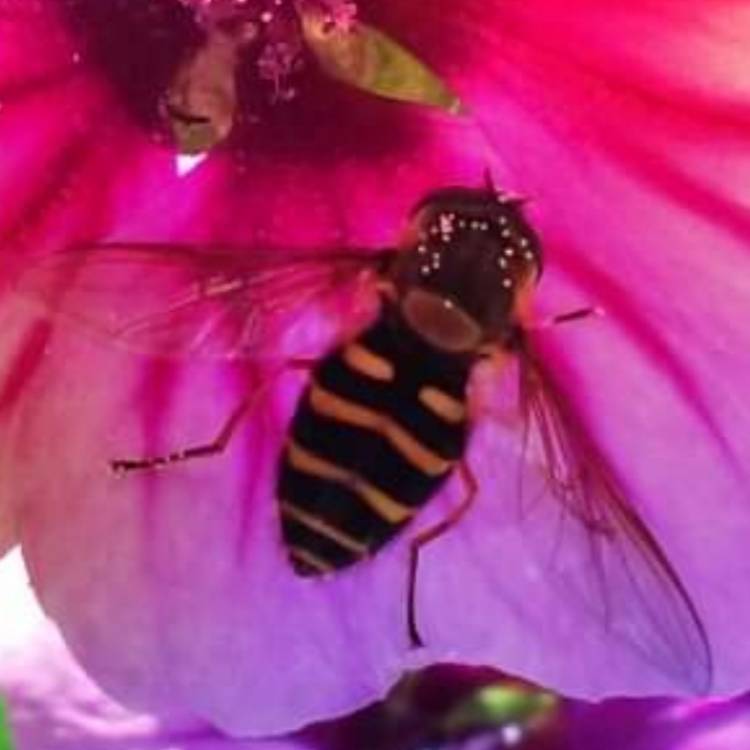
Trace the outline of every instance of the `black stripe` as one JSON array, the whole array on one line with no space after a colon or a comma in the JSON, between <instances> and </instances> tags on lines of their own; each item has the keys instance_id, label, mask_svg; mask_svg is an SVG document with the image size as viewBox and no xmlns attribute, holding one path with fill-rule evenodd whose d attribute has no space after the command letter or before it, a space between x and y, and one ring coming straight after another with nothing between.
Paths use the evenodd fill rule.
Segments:
<instances>
[{"instance_id":1,"label":"black stripe","mask_svg":"<svg viewBox=\"0 0 750 750\"><path fill-rule=\"evenodd\" d=\"M288 503L319 518L353 539L366 545L374 550L381 546L399 530L400 526L389 523L365 504L359 496L345 486L297 471L284 460L280 472L277 495Z\"/></svg>"},{"instance_id":2,"label":"black stripe","mask_svg":"<svg viewBox=\"0 0 750 750\"><path fill-rule=\"evenodd\" d=\"M317 415L305 401L300 407L293 423L292 434L295 441L302 447L336 465L359 475L398 501L411 506L421 506L429 496L437 490L445 479L429 477L408 461L381 436L369 430L349 425Z\"/></svg>"},{"instance_id":3,"label":"black stripe","mask_svg":"<svg viewBox=\"0 0 750 750\"><path fill-rule=\"evenodd\" d=\"M446 353L431 346L402 321L393 311L386 308L372 325L357 337L359 342L368 349L390 361L406 364L408 374L422 385L432 384L457 399L463 399L471 368L474 361L471 356Z\"/></svg>"},{"instance_id":4,"label":"black stripe","mask_svg":"<svg viewBox=\"0 0 750 750\"><path fill-rule=\"evenodd\" d=\"M298 547L308 551L319 558L330 564L332 568L341 568L356 562L361 558L351 551L293 519L282 516L282 530L284 538L288 545Z\"/></svg>"},{"instance_id":5,"label":"black stripe","mask_svg":"<svg viewBox=\"0 0 750 750\"><path fill-rule=\"evenodd\" d=\"M360 374L349 369L340 357L336 356L327 359L316 375L316 381L326 390L342 398L381 413L387 414L428 449L445 459L454 460L461 456L465 448L467 433L466 425L447 422L421 403L418 396L421 386L419 382L405 384L403 375L399 373L394 384L385 383L366 378Z\"/></svg>"},{"instance_id":6,"label":"black stripe","mask_svg":"<svg viewBox=\"0 0 750 750\"><path fill-rule=\"evenodd\" d=\"M350 369L343 360L341 349L326 357L316 369L314 380L334 395L388 416L397 422L427 449L447 460L456 460L463 454L468 435L468 425L448 423L420 403L419 392L425 386L435 387L464 402L471 361L434 350L386 312L355 341L394 365L396 376L391 382L381 382ZM424 474L385 439L373 431L352 426L317 414L311 409L308 390L299 402L290 430L291 439L301 447L334 465L358 475L403 505L418 508L434 495L449 475L436 478ZM357 493L341 484L297 471L290 466L285 453L281 460L277 489L279 499L318 518L374 552L395 536L404 524L392 525L372 510ZM337 569L362 559L353 552L286 516L281 524L286 543L309 552ZM305 565L296 565L298 572L305 572Z\"/></svg>"},{"instance_id":7,"label":"black stripe","mask_svg":"<svg viewBox=\"0 0 750 750\"><path fill-rule=\"evenodd\" d=\"M468 424L447 422L419 401L419 391L428 385L437 388L459 401L465 402L470 365L465 359L433 349L423 342L404 325L396 325L384 314L375 324L358 338L356 341L393 364L396 373L394 381L384 382L368 378L348 367L339 351L324 359L315 373L315 379L323 388L340 397L390 416L427 448L445 459L454 460L460 457L465 450L468 434Z\"/></svg>"}]
</instances>

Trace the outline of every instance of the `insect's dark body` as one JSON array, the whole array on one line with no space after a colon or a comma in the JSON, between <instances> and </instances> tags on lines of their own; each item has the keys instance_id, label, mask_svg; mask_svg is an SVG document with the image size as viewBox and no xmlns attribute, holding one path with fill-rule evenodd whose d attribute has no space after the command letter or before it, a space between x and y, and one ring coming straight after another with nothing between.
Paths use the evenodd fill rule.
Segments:
<instances>
[{"instance_id":1,"label":"insect's dark body","mask_svg":"<svg viewBox=\"0 0 750 750\"><path fill-rule=\"evenodd\" d=\"M385 304L378 318L368 329L324 358L317 367L296 411L280 466L277 495L281 504L283 536L296 570L301 574L314 575L348 566L373 553L387 543L442 486L465 450L469 429L466 406L466 387L473 358L463 354L450 353L434 348L409 327L392 306Z\"/></svg>"}]
</instances>

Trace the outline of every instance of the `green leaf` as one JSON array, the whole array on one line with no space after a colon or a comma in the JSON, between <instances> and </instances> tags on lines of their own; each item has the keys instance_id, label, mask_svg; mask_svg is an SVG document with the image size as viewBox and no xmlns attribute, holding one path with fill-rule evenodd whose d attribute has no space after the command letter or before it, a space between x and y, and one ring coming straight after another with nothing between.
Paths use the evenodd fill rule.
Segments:
<instances>
[{"instance_id":1,"label":"green leaf","mask_svg":"<svg viewBox=\"0 0 750 750\"><path fill-rule=\"evenodd\" d=\"M327 74L358 89L383 98L439 108L453 114L463 114L463 106L460 100L441 79L412 53L384 33L373 27L360 23L346 29L337 27L321 14L309 9L301 11L302 28L306 42Z\"/></svg>"},{"instance_id":2,"label":"green leaf","mask_svg":"<svg viewBox=\"0 0 750 750\"><path fill-rule=\"evenodd\" d=\"M0 701L0 750L13 750L13 746L11 741L10 730L8 723L6 710L2 701Z\"/></svg>"}]
</instances>

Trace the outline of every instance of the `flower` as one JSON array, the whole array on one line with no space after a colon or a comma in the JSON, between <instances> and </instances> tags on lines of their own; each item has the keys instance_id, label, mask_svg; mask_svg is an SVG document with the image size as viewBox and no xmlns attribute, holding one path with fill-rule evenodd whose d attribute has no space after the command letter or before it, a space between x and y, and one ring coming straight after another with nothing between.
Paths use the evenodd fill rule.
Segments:
<instances>
[{"instance_id":1,"label":"flower","mask_svg":"<svg viewBox=\"0 0 750 750\"><path fill-rule=\"evenodd\" d=\"M165 750L178 747L184 750L304 750L304 746L296 741L235 740L224 737L203 723L189 717L154 717L129 711L104 694L82 671L66 648L56 628L43 614L29 587L19 554L10 554L0 564L0 598L13 614L12 618L5 617L0 624L0 695L7 704L14 750L99 750L114 745L131 750Z\"/></svg>"},{"instance_id":2,"label":"flower","mask_svg":"<svg viewBox=\"0 0 750 750\"><path fill-rule=\"evenodd\" d=\"M748 739L747 705L749 700L745 697L740 699L719 701L695 700L678 701L656 700L610 700L596 706L570 704L564 735L571 747L600 747L604 742L615 750L733 750L744 746Z\"/></svg>"},{"instance_id":3,"label":"flower","mask_svg":"<svg viewBox=\"0 0 750 750\"><path fill-rule=\"evenodd\" d=\"M372 750L417 750L428 746L441 750L498 750L509 747L551 750L573 747L585 750L606 745L616 750L739 750L747 745L747 698L727 701L645 699L613 700L594 705L576 701L557 701L551 696L508 681L489 669L479 670L454 666L435 668L411 676L394 690L388 700L337 721L324 723L282 740L243 740L225 737L197 721L178 717L154 717L132 713L102 693L76 664L52 623L43 616L28 586L19 554L12 554L0 564L0 598L12 607L14 619L4 618L0 625L0 693L7 702L15 750L101 750L114 744L129 750L165 750L178 747L185 750L343 750L365 746Z\"/></svg>"},{"instance_id":4,"label":"flower","mask_svg":"<svg viewBox=\"0 0 750 750\"><path fill-rule=\"evenodd\" d=\"M606 316L544 333L543 354L588 430L625 479L633 501L672 559L706 625L714 657L713 690L723 693L746 689L750 657L742 636L750 619L745 548L750 522L747 501L746 333L747 132L746 50L737 31L750 23L748 12L729 0L663 0L659 3L464 0L428 14L422 2L357 3L357 15L423 59L468 108L471 117L386 100L331 79L307 61L290 100L268 54L260 68L236 58L237 109L227 94L218 110L234 117L232 131L220 127L209 158L187 177L176 172L173 149L165 147L164 95L173 90L180 62L211 34L195 22L195 3L37 2L32 9L16 0L1 15L11 39L0 70L0 135L12 147L0 170L2 253L15 261L83 240L124 239L379 246L392 242L410 206L428 189L447 183L477 184L488 165L499 184L533 197L529 215L546 242L548 263L537 296L540 317L594 303ZM320 582L294 577L279 544L273 486L276 458L303 378L296 372L280 376L222 456L153 474L112 477L106 462L202 443L214 433L257 380L239 363L152 360L57 325L51 333L6 298L8 371L0 404L4 421L1 506L13 502L13 517L36 590L84 668L116 698L143 711L191 713L238 737L285 732L321 718L346 713L383 695L405 668L446 660L495 665L576 697L673 691L675 682L614 635L643 624L620 606L609 630L581 602L578 581L590 580L588 549L564 527L555 577L544 575L556 548L556 509L532 507L521 523L517 506L518 435L489 416L479 419L468 458L479 481L478 501L458 527L427 548L420 573L418 611L426 648L411 650L403 623L408 533L356 570ZM314 347L321 331L342 326L331 312L312 309L296 333ZM442 517L463 495L455 482L420 515L420 527ZM146 278L133 285L132 306L152 291ZM625 572L608 594L617 605Z\"/></svg>"}]
</instances>

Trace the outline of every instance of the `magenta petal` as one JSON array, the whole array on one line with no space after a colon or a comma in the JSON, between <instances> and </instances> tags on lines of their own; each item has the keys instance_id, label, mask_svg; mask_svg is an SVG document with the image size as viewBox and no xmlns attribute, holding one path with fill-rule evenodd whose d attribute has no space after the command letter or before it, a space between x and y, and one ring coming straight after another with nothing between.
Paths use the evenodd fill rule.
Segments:
<instances>
[{"instance_id":1,"label":"magenta petal","mask_svg":"<svg viewBox=\"0 0 750 750\"><path fill-rule=\"evenodd\" d=\"M407 665L445 660L493 664L576 696L674 691L675 686L563 597L543 572L557 520L542 511L519 524L512 470L518 439L488 417L479 426L469 455L482 487L477 505L461 526L425 552L418 609L428 649L416 654L409 649L403 621L407 534L371 562L327 582L298 580L288 568L279 542L273 497L274 464L300 380L287 376L222 457L145 477L113 478L106 469L110 458L176 449L208 439L247 390L243 373L227 366L190 363L167 367L59 329L12 404L12 425L3 436L2 469L35 587L86 669L118 698L143 709L194 713L235 735L281 732L356 707L382 695ZM543 348L598 442L626 479L637 505L673 560L705 620L715 655L715 692L747 689L750 671L747 537L750 530L746 469L750 443L746 383L750 365L747 247L750 231L742 202L747 168L746 92L739 81L742 57L728 32L745 19L731 2L602 3L498 2L472 0L426 24L420 4L394 3L374 13L386 28L422 54L463 94L495 149L497 180L534 197L530 210L546 241L550 263L537 298L543 313L601 304L607 316L545 333ZM170 160L117 105L117 95L86 88L115 124L92 142L43 124L37 112L37 138L25 151L39 175L45 172L37 143L69 156L80 178L63 193L65 155L47 183L30 183L12 209L6 232L14 248L25 225L46 249L85 233L157 239L173 235L319 243L342 237L368 243L390 242L409 204L426 188L448 180L476 184L488 156L471 126L409 110L394 150L359 152L341 125L341 145L316 162L314 152L248 150L243 164L222 151L184 181L174 177ZM444 513L462 491L456 482L419 518L420 527ZM351 132L366 133L366 120L382 103L357 107ZM584 575L586 558L568 545L570 578ZM310 143L330 147L330 131L320 125ZM111 151L138 155L113 164ZM12 354L21 371L30 366L24 356Z\"/></svg>"},{"instance_id":2,"label":"magenta petal","mask_svg":"<svg viewBox=\"0 0 750 750\"><path fill-rule=\"evenodd\" d=\"M153 239L166 231L196 239L306 243L386 241L410 205L436 183L475 181L485 167L498 165L473 124L447 115L377 100L328 80L312 68L298 101L258 113L251 81L238 80L242 96L250 102L247 120L240 119L229 142L209 155L208 163L186 179L178 178L174 151L166 142L159 121L159 101L175 67L195 42L188 11L175 0L151 0L149 13L141 6L91 0L68 4L44 0L29 7L15 2L4 5L0 23L8 32L0 65L0 137L6 146L0 156L0 195L4 200L0 225L0 250L5 256L46 251L79 241L114 234L132 236L136 232ZM136 60L129 54L134 44L142 45Z\"/></svg>"}]
</instances>

